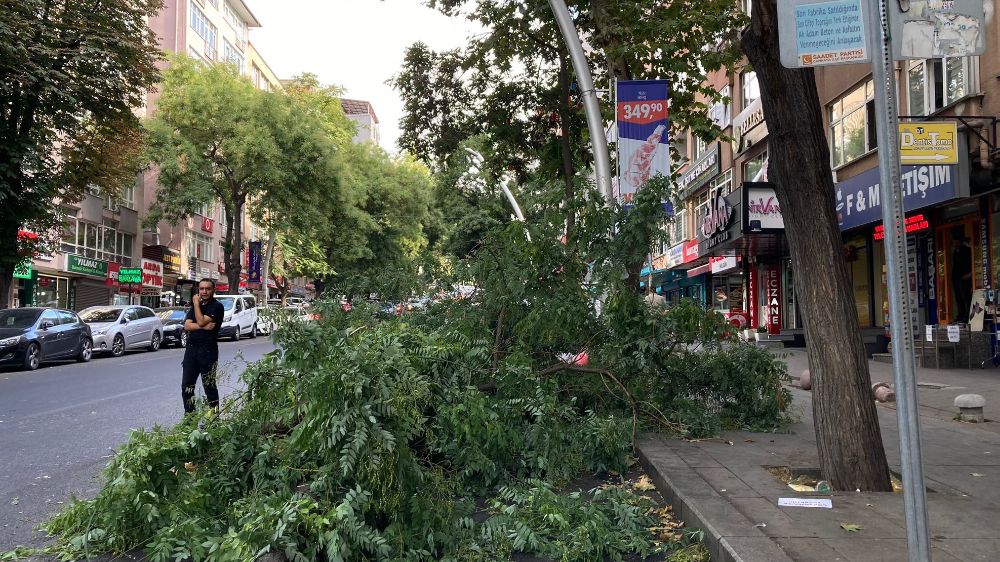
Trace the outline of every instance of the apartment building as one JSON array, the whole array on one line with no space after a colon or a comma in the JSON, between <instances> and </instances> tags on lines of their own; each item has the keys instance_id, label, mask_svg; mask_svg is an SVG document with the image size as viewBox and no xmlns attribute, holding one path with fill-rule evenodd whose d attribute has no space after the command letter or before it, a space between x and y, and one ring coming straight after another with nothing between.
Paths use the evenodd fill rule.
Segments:
<instances>
[{"instance_id":1,"label":"apartment building","mask_svg":"<svg viewBox=\"0 0 1000 562\"><path fill-rule=\"evenodd\" d=\"M11 297L12 306L56 306L78 310L89 306L135 302L153 306L175 302L183 287L202 277L221 278L223 273L221 243L225 229L224 216L219 205L207 205L193 217L178 225L160 223L156 228L143 231L141 222L155 198L156 172L140 174L135 185L125 189L119 198L111 198L94 189L77 204L60 203L66 217L59 235L60 241L49 254L37 256L16 271ZM233 63L260 88L268 91L281 89L280 83L274 73L249 41L249 30L261 24L242 0L166 0L160 13L148 22L159 38L161 48L167 52L185 53L208 63L227 61ZM142 268L143 284L136 286L118 286L117 274L121 267ZM155 110L156 94L151 92L143 106L135 109L140 116L149 117ZM257 228L243 217L246 233L253 233ZM21 236L37 236L24 231Z\"/></svg>"},{"instance_id":2,"label":"apartment building","mask_svg":"<svg viewBox=\"0 0 1000 562\"><path fill-rule=\"evenodd\" d=\"M261 55L250 42L249 35L251 29L260 27L260 23L242 0L167 0L161 13L150 21L150 26L157 34L165 51L183 53L208 63L225 62L233 64L260 89L267 91L281 90L280 81ZM142 234L142 253L144 262L160 263L162 280L159 292L154 288L145 289L142 303L150 306L188 301L194 281L206 277L217 280L219 291L250 290L246 280L242 281L240 289L227 287L222 246L227 225L223 208L219 203L206 204L191 217L177 224L162 222ZM141 209L145 214L154 200L157 187L155 171L149 171L140 180L143 196ZM252 236L255 231L248 218L242 216L245 236ZM147 117L155 112L155 92L148 97Z\"/></svg>"},{"instance_id":3,"label":"apartment building","mask_svg":"<svg viewBox=\"0 0 1000 562\"><path fill-rule=\"evenodd\" d=\"M377 145L380 144L379 121L370 102L361 100L341 99L342 107L347 117L357 124L357 131L352 141L355 143L361 143L370 140Z\"/></svg>"},{"instance_id":4,"label":"apartment building","mask_svg":"<svg viewBox=\"0 0 1000 562\"><path fill-rule=\"evenodd\" d=\"M763 115L756 75L751 68L742 73L720 72L705 77L714 89L732 98L731 104L713 104L709 115L734 141L705 143L687 133L684 149L686 160L679 169L677 216L671 230L673 244L653 258L654 286L671 301L689 296L729 317L732 323L749 328L765 326L770 333L786 339L802 337L802 324L794 287L796 272L791 261L779 205L768 179L768 125ZM985 306L995 301L994 285L1000 270L1000 181L997 164L997 117L1000 107L1000 44L995 26L987 26L986 52L981 56L898 61L895 66L901 122L917 123L928 121L955 123L958 131L959 164L903 166L902 188L905 194L907 243L910 257L909 284L918 329L963 319L952 284L954 268L962 265L952 250L958 244L971 249L974 302ZM888 296L880 203L875 186L879 183L874 98L870 64L817 67L816 75L836 187L835 199L843 237L843 253L850 275L859 322L870 352L885 348L888 319Z\"/></svg>"}]
</instances>

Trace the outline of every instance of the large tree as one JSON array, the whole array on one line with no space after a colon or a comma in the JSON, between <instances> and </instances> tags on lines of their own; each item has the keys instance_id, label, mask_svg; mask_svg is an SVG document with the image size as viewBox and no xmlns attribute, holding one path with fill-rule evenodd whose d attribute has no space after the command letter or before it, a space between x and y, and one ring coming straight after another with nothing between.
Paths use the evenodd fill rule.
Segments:
<instances>
[{"instance_id":1,"label":"large tree","mask_svg":"<svg viewBox=\"0 0 1000 562\"><path fill-rule=\"evenodd\" d=\"M221 202L226 219L224 246L224 266L230 287L238 287L243 264L243 218L248 211L259 220L302 224L323 218L315 209L327 209L325 202L337 199L340 188L335 161L337 146L323 122L286 95L261 91L229 65L206 65L184 56L177 56L165 73L157 114L148 124L151 160L159 169L157 196L146 222L153 225L160 220L176 222L189 216L206 203Z\"/></svg>"},{"instance_id":2,"label":"large tree","mask_svg":"<svg viewBox=\"0 0 1000 562\"><path fill-rule=\"evenodd\" d=\"M813 388L813 411L822 474L839 490L891 491L889 470L883 446L876 409L870 391L869 367L860 335L858 317L844 260L841 253L842 240L835 213L834 189L829 154L813 69L786 69L780 64L776 3L772 0L753 0L751 25L743 34L742 45L760 83L764 114L768 127L769 173L781 206L795 270L822 273L796 276L795 289L803 314Z\"/></svg>"},{"instance_id":3,"label":"large tree","mask_svg":"<svg viewBox=\"0 0 1000 562\"><path fill-rule=\"evenodd\" d=\"M351 217L360 240L338 238L325 240L328 262L335 272L328 284L349 297L374 292L388 298L403 298L417 288L419 257L428 244L424 229L429 220L429 208L432 197L432 178L426 166L409 156L391 157L373 143L348 146L343 152L343 181L347 190L364 194Z\"/></svg>"},{"instance_id":4,"label":"large tree","mask_svg":"<svg viewBox=\"0 0 1000 562\"><path fill-rule=\"evenodd\" d=\"M7 306L14 267L35 249L28 242L45 238L18 237L21 227L44 234L62 221L62 209L52 201L72 204L79 201L92 185L113 196L135 181L142 151L141 128L132 110L142 104L146 90L156 82L159 55L156 39L145 23L161 8L161 0L22 0L0 4L0 209L0 309Z\"/></svg>"}]
</instances>

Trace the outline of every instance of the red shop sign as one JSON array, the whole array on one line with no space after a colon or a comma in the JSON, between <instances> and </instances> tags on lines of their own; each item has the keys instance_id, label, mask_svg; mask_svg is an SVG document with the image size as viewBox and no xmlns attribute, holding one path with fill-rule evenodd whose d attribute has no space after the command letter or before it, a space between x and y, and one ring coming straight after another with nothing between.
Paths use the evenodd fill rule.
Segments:
<instances>
[{"instance_id":1,"label":"red shop sign","mask_svg":"<svg viewBox=\"0 0 1000 562\"><path fill-rule=\"evenodd\" d=\"M207 218L203 218L202 223L201 229L205 232L209 232L209 233L213 232L214 223L213 219Z\"/></svg>"},{"instance_id":2,"label":"red shop sign","mask_svg":"<svg viewBox=\"0 0 1000 562\"><path fill-rule=\"evenodd\" d=\"M683 263L687 263L693 261L699 257L699 246L697 241L692 240L685 243L683 247Z\"/></svg>"}]
</instances>

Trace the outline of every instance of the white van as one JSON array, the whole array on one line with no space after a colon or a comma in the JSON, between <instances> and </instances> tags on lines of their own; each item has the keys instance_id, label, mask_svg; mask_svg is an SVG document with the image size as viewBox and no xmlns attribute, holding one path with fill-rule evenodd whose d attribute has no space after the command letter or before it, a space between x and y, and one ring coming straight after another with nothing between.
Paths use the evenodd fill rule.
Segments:
<instances>
[{"instance_id":1,"label":"white van","mask_svg":"<svg viewBox=\"0 0 1000 562\"><path fill-rule=\"evenodd\" d=\"M219 333L219 338L228 337L236 341L245 335L255 339L258 332L258 311L255 297L251 295L215 295L216 299L222 304L225 312L224 321Z\"/></svg>"}]
</instances>

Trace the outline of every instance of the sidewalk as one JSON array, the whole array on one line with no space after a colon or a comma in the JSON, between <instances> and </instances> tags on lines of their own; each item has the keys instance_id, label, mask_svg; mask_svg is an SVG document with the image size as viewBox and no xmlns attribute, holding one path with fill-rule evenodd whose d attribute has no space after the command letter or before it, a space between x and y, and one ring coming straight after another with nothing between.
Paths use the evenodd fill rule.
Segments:
<instances>
[{"instance_id":1,"label":"sidewalk","mask_svg":"<svg viewBox=\"0 0 1000 562\"><path fill-rule=\"evenodd\" d=\"M703 529L715 562L752 561L778 562L797 561L908 561L902 493L835 493L831 495L795 492L764 468L782 466L798 469L818 468L810 393L792 387L794 413L801 420L779 435L727 431L721 438L694 442L647 436L639 443L641 460L658 487L686 523ZM1000 421L972 424L953 421L955 395L974 392L987 398L986 419L1000 420L1000 369L969 371L920 369L917 378L921 385L919 391L923 449L933 560L938 561L1000 561L1000 427ZM877 407L891 470L899 472L899 443L894 410L891 404ZM834 508L778 507L778 498L830 498ZM802 350L782 350L794 379L807 367L807 357ZM871 363L872 381L892 382L891 364ZM840 524L858 525L860 530L848 533Z\"/></svg>"}]
</instances>

